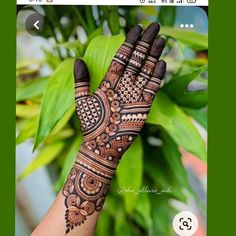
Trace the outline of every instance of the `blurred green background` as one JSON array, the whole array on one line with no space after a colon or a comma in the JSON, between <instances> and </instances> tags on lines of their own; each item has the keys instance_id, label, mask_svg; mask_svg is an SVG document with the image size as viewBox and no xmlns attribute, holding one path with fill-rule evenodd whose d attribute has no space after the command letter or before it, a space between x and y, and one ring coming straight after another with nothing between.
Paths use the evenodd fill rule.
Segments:
<instances>
[{"instance_id":1,"label":"blurred green background","mask_svg":"<svg viewBox=\"0 0 236 236\"><path fill-rule=\"evenodd\" d=\"M195 7L166 7L70 6L39 6L35 7L25 7L18 12L17 25L17 43L16 120L17 133L16 144L19 145L30 140L37 155L18 176L18 183L30 177L32 173L46 165L51 175L54 191L58 192L61 188L74 161L82 139L79 122L75 113L73 82L73 58L82 58L88 66L91 78L91 93L95 90L103 78L114 54L123 41L126 34L130 28L137 24L142 24L145 28L150 22L157 21L162 25L160 34L166 38L166 46L162 57L167 63L167 71L164 84L154 102L146 124L139 138L124 155L113 180L102 212L96 230L95 236L127 236L134 235L165 236L174 235L172 228L172 218L178 211L178 203L188 205L190 199L194 201L198 212L204 219L206 202L200 195L189 179L189 172L183 162L183 154L189 153L200 159L202 167L207 158L206 139L202 133L206 132L207 126L207 71L208 59L207 55L208 43L207 31L208 25L207 16L201 8ZM43 33L36 37L28 35L24 26L26 17L34 12L38 12L44 15L45 25ZM35 49L30 46L34 42L40 42L40 57L32 58ZM179 28L181 23L185 24L190 22L194 24L194 28L190 29ZM32 57L27 57L27 49Z\"/></svg>"}]
</instances>

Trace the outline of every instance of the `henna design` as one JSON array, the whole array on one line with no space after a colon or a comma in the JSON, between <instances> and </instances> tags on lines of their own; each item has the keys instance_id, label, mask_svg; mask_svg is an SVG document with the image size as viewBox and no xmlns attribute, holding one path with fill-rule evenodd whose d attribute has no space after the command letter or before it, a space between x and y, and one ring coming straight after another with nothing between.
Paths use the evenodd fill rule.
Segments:
<instances>
[{"instance_id":1,"label":"henna design","mask_svg":"<svg viewBox=\"0 0 236 236\"><path fill-rule=\"evenodd\" d=\"M99 87L93 95L89 97L89 76L87 68L83 61L79 60L75 61L74 71L75 81L75 96L77 112L80 121L84 139L79 152L75 163L67 179L62 192L65 197L65 203L66 211L65 215L66 223L66 234L76 226L83 224L87 217L96 211L100 211L103 205L109 184L113 176L120 159L123 154L133 142L141 130L145 122L151 106L154 97L159 87L165 72L166 66L165 61L158 61L164 47L164 40L160 37L155 39L160 27L157 23L152 23L141 36L141 26L134 27L128 34L125 41L113 59L106 75Z\"/></svg>"}]
</instances>

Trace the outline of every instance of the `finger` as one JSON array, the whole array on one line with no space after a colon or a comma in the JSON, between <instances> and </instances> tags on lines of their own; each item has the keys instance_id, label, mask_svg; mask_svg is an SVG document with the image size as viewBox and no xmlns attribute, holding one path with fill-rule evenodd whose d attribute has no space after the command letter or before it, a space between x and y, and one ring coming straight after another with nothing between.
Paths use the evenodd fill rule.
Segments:
<instances>
[{"instance_id":1,"label":"finger","mask_svg":"<svg viewBox=\"0 0 236 236\"><path fill-rule=\"evenodd\" d=\"M160 29L160 25L158 23L154 22L152 23L151 23L143 33L141 37L141 41L146 43L150 45L152 44L154 40Z\"/></svg>"},{"instance_id":2,"label":"finger","mask_svg":"<svg viewBox=\"0 0 236 236\"><path fill-rule=\"evenodd\" d=\"M155 39L152 45L149 55L146 60L144 66L143 66L139 75L137 78L142 77L149 79L150 77L153 73L155 67L158 61L165 46L165 40L161 37L157 37L159 38Z\"/></svg>"},{"instance_id":3,"label":"finger","mask_svg":"<svg viewBox=\"0 0 236 236\"><path fill-rule=\"evenodd\" d=\"M166 69L166 62L165 62L162 60L157 63L152 76L151 78L145 86L143 92L143 98L145 102L150 103L151 103L157 92L160 86L162 80L164 76Z\"/></svg>"},{"instance_id":4,"label":"finger","mask_svg":"<svg viewBox=\"0 0 236 236\"><path fill-rule=\"evenodd\" d=\"M86 65L83 60L77 59L76 59L74 63L74 71L75 89L75 97L76 101L88 96L89 96L89 89L90 91L89 82L90 78L89 77L89 73Z\"/></svg>"},{"instance_id":5,"label":"finger","mask_svg":"<svg viewBox=\"0 0 236 236\"><path fill-rule=\"evenodd\" d=\"M147 58L145 63L135 81L134 90L136 90L137 96L138 94L137 100L140 100L143 90L143 89L147 83L149 81L152 74L162 52L165 45L165 42L163 38L159 37L160 38L155 39L151 48L149 56Z\"/></svg>"},{"instance_id":6,"label":"finger","mask_svg":"<svg viewBox=\"0 0 236 236\"><path fill-rule=\"evenodd\" d=\"M134 48L138 41L140 37L142 30L141 26L137 25L138 26L133 27L128 33L124 43L122 45L118 50L112 61L112 62L105 77L106 79L110 81L112 87L114 87L116 82L121 75L123 75L125 69L129 59L132 53Z\"/></svg>"},{"instance_id":7,"label":"finger","mask_svg":"<svg viewBox=\"0 0 236 236\"><path fill-rule=\"evenodd\" d=\"M151 23L143 33L140 40L136 46L135 49L132 54L128 64L126 70L131 72L132 74L137 75L140 69L143 65L145 61L148 51L160 29L160 27L158 23Z\"/></svg>"}]
</instances>

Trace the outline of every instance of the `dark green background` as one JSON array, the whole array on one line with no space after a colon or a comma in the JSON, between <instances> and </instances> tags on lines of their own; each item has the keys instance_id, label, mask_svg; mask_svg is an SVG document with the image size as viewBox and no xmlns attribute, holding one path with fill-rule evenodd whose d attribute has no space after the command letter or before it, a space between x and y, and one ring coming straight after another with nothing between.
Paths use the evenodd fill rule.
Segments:
<instances>
[{"instance_id":1,"label":"dark green background","mask_svg":"<svg viewBox=\"0 0 236 236\"><path fill-rule=\"evenodd\" d=\"M1 139L0 144L1 155L0 186L0 213L1 217L0 224L0 235L5 236L14 236L15 204L15 133L15 70L16 64L15 60L16 56L15 41L16 41L15 30L16 15L15 10L16 9L15 2L16 1L8 0L6 1L1 1L0 26L0 37L1 43L0 56L1 60L0 87L0 108L1 110L0 115L1 119L0 124Z\"/></svg>"},{"instance_id":2,"label":"dark green background","mask_svg":"<svg viewBox=\"0 0 236 236\"><path fill-rule=\"evenodd\" d=\"M235 125L236 119L235 104L236 84L235 71L236 67L235 62L235 17L236 1L228 1L212 0L210 3L209 14L210 16L209 21L210 25L209 30L210 45L209 54L209 79L210 94L209 97L209 140L208 195L208 236L224 235L229 236L235 231L235 216L236 212L235 201L236 197L235 184L236 163L235 152ZM0 206L1 218L0 235L6 236L10 236L14 235L15 206L15 112L15 28L16 19L15 7L15 1L10 0L1 3L0 25L1 35L0 37L1 41L1 71L0 75L1 79L0 94L1 123L0 121L1 140L0 144L1 150L0 193Z\"/></svg>"},{"instance_id":3,"label":"dark green background","mask_svg":"<svg viewBox=\"0 0 236 236\"><path fill-rule=\"evenodd\" d=\"M208 175L208 236L224 235L226 236L235 235L235 216L236 212L235 201L236 197L235 184L236 162L235 147L235 136L236 130L235 125L236 119L235 104L236 100L235 95L236 82L235 73L236 68L235 63L235 46L236 42L235 37L235 17L236 1L229 1L211 0L209 10L210 15L209 20L210 24L209 29L209 36L210 40L209 45L209 119L208 133L209 131L208 144L208 159L209 157Z\"/></svg>"}]
</instances>

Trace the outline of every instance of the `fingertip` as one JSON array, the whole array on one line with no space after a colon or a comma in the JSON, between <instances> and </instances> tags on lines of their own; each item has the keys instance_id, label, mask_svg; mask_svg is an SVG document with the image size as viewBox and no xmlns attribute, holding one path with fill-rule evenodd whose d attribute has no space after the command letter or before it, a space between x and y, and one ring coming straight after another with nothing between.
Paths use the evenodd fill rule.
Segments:
<instances>
[{"instance_id":1,"label":"fingertip","mask_svg":"<svg viewBox=\"0 0 236 236\"><path fill-rule=\"evenodd\" d=\"M156 39L155 40L151 48L150 52L150 56L155 57L153 58L159 59L159 57L160 57L165 46L165 42L164 38L160 37L159 37Z\"/></svg>"},{"instance_id":2,"label":"fingertip","mask_svg":"<svg viewBox=\"0 0 236 236\"><path fill-rule=\"evenodd\" d=\"M147 43L152 43L154 39L158 33L160 29L160 25L156 22L154 22L150 24L144 32L141 38L141 40Z\"/></svg>"},{"instance_id":3,"label":"fingertip","mask_svg":"<svg viewBox=\"0 0 236 236\"><path fill-rule=\"evenodd\" d=\"M76 59L74 63L74 76L75 82L78 82L84 80L89 80L89 73L86 65L84 61L80 59Z\"/></svg>"},{"instance_id":4,"label":"fingertip","mask_svg":"<svg viewBox=\"0 0 236 236\"><path fill-rule=\"evenodd\" d=\"M160 24L156 22L152 22L150 25L150 28L151 26L154 30L159 31L160 29Z\"/></svg>"},{"instance_id":5,"label":"fingertip","mask_svg":"<svg viewBox=\"0 0 236 236\"><path fill-rule=\"evenodd\" d=\"M140 37L142 31L142 27L139 25L136 26L132 28L131 29L128 33L125 41L131 44L136 44Z\"/></svg>"},{"instance_id":6,"label":"fingertip","mask_svg":"<svg viewBox=\"0 0 236 236\"><path fill-rule=\"evenodd\" d=\"M166 62L162 60L160 60L156 65L153 75L153 76L158 78L161 79L163 78L166 70Z\"/></svg>"},{"instance_id":7,"label":"fingertip","mask_svg":"<svg viewBox=\"0 0 236 236\"><path fill-rule=\"evenodd\" d=\"M156 41L157 41L156 44L156 46L163 48L165 47L165 39L164 38L160 36L161 37L158 37Z\"/></svg>"}]
</instances>

